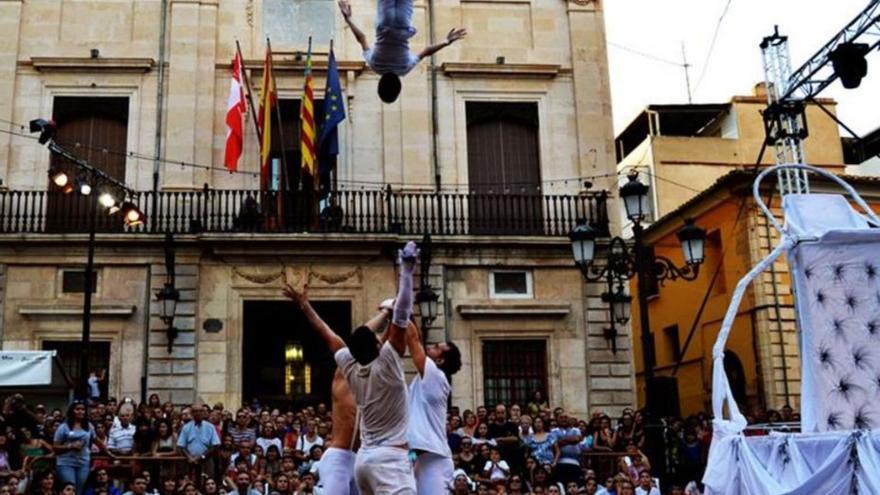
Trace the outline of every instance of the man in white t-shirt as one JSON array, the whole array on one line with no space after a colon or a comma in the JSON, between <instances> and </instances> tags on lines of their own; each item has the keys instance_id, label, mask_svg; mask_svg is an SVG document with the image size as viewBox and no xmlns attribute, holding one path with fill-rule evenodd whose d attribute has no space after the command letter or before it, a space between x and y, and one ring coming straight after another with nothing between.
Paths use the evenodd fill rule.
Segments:
<instances>
[{"instance_id":1,"label":"man in white t-shirt","mask_svg":"<svg viewBox=\"0 0 880 495\"><path fill-rule=\"evenodd\" d=\"M327 325L313 327L329 347L356 401L359 418L361 447L355 456L355 479L362 495L416 495L412 466L408 456L407 431L408 419L407 392L401 359L406 349L405 330L412 312L412 277L418 252L415 243L410 242L400 253L400 287L392 314L392 324L387 332L387 340L383 345L371 329L365 325L353 330L348 347Z\"/></svg>"},{"instance_id":2,"label":"man in white t-shirt","mask_svg":"<svg viewBox=\"0 0 880 495\"><path fill-rule=\"evenodd\" d=\"M354 479L355 457L354 450L357 427L357 405L341 369L337 368L331 386L333 435L319 462L312 469L318 476L318 490L322 493L336 495L358 495L359 491ZM322 334L332 331L310 304L306 289L301 292L287 286L284 291L285 295L295 302L303 312L313 329ZM384 327L391 314L391 306L387 308L380 308L380 313L363 325L374 332ZM301 442L305 435L300 437ZM310 424L315 420L310 420Z\"/></svg>"},{"instance_id":3,"label":"man in white t-shirt","mask_svg":"<svg viewBox=\"0 0 880 495\"><path fill-rule=\"evenodd\" d=\"M393 103L397 98L401 89L400 77L406 75L423 59L429 57L441 49L466 36L466 29L451 29L445 39L439 43L427 47L417 55L410 51L409 41L416 33L416 29L412 26L413 0L377 0L376 31L376 38L372 48L365 35L351 20L352 11L348 0L339 0L339 8L346 22L362 47L365 60L370 67L381 76L378 87L379 97L386 103Z\"/></svg>"},{"instance_id":4,"label":"man in white t-shirt","mask_svg":"<svg viewBox=\"0 0 880 495\"><path fill-rule=\"evenodd\" d=\"M407 345L418 373L409 386L409 424L408 437L410 448L416 452L415 473L419 494L445 493L453 480L454 468L451 452L446 435L447 407L451 390L449 378L461 368L461 353L453 342L444 342L423 347L421 331L410 321L406 333Z\"/></svg>"},{"instance_id":5,"label":"man in white t-shirt","mask_svg":"<svg viewBox=\"0 0 880 495\"><path fill-rule=\"evenodd\" d=\"M654 487L653 479L649 471L642 471L639 476L638 485L635 489L635 495L661 495L660 491L655 485Z\"/></svg>"}]
</instances>

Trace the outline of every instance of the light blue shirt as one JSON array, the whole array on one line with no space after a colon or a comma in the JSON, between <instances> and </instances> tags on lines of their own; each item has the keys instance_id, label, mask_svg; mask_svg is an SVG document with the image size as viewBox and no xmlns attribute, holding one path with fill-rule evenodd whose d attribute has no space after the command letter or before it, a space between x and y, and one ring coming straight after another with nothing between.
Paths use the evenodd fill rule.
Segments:
<instances>
[{"instance_id":1,"label":"light blue shirt","mask_svg":"<svg viewBox=\"0 0 880 495\"><path fill-rule=\"evenodd\" d=\"M182 449L191 456L201 456L213 446L219 446L221 442L213 424L207 421L202 421L198 426L193 419L184 425L179 435L177 446Z\"/></svg>"},{"instance_id":2,"label":"light blue shirt","mask_svg":"<svg viewBox=\"0 0 880 495\"><path fill-rule=\"evenodd\" d=\"M82 442L82 448L57 454L56 459L56 465L60 466L79 467L88 466L90 462L90 451L91 443L95 436L94 430L89 425L89 431L86 431L79 427L71 429L65 421L57 429L54 436L54 442L61 444L75 442Z\"/></svg>"}]
</instances>

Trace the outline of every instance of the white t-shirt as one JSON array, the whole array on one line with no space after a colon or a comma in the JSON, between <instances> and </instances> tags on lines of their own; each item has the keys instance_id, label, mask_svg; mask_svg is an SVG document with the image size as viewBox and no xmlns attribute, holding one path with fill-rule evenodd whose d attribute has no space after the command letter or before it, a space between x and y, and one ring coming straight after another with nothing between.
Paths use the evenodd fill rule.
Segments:
<instances>
[{"instance_id":1,"label":"white t-shirt","mask_svg":"<svg viewBox=\"0 0 880 495\"><path fill-rule=\"evenodd\" d=\"M90 376L87 381L90 391L90 398L95 399L100 399L99 379L95 376Z\"/></svg>"},{"instance_id":2,"label":"white t-shirt","mask_svg":"<svg viewBox=\"0 0 880 495\"><path fill-rule=\"evenodd\" d=\"M486 462L483 471L487 471L491 470L489 474L490 481L502 480L505 479L510 471L509 465L504 460L500 460L497 465L493 465L492 461L490 460Z\"/></svg>"},{"instance_id":3,"label":"white t-shirt","mask_svg":"<svg viewBox=\"0 0 880 495\"><path fill-rule=\"evenodd\" d=\"M316 435L316 436L313 442L308 439L306 434L302 434L299 438L296 444L296 449L302 451L307 454L310 452L311 448L315 445L324 446L324 441L322 437Z\"/></svg>"},{"instance_id":4,"label":"white t-shirt","mask_svg":"<svg viewBox=\"0 0 880 495\"><path fill-rule=\"evenodd\" d=\"M447 401L451 391L451 387L445 375L430 358L426 358L423 377L418 375L414 378L409 388L409 407L410 411L408 435L410 449L422 450L446 457L452 457L446 434Z\"/></svg>"},{"instance_id":5,"label":"white t-shirt","mask_svg":"<svg viewBox=\"0 0 880 495\"><path fill-rule=\"evenodd\" d=\"M401 446L407 444L408 409L406 384L400 356L390 343L386 342L381 348L378 357L366 366L360 365L353 357L348 348L343 348L336 352L335 359L347 381L358 406L362 447L366 448L382 446Z\"/></svg>"}]
</instances>

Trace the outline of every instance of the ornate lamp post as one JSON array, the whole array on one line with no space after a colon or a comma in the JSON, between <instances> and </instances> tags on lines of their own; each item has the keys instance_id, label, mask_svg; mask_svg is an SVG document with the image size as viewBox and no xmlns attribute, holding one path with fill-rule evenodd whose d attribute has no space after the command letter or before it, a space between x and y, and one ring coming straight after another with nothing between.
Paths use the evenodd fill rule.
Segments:
<instances>
[{"instance_id":1,"label":"ornate lamp post","mask_svg":"<svg viewBox=\"0 0 880 495\"><path fill-rule=\"evenodd\" d=\"M574 260L587 282L605 281L607 288L601 299L609 305L611 326L605 330L605 335L616 353L616 325L623 325L628 321L631 308L631 298L625 291L626 281L637 279L645 388L645 409L649 412L648 421L656 425L658 418L658 401L652 388L655 362L654 341L650 326L648 306L649 281L661 285L667 280L683 279L689 281L696 279L704 256L705 231L696 225L692 219L685 220L685 225L677 235L684 255L685 265L679 268L671 259L656 255L644 244L642 223L650 214L649 187L638 180L637 174L630 174L627 182L619 190L628 218L633 224L633 241L630 246L624 239L615 236L611 239L605 264L601 266L594 265L598 232L581 221L569 234ZM662 434L661 428L654 428L655 434ZM651 457L652 462L663 457L656 455ZM662 437L658 441L654 445L662 445Z\"/></svg>"},{"instance_id":2,"label":"ornate lamp post","mask_svg":"<svg viewBox=\"0 0 880 495\"><path fill-rule=\"evenodd\" d=\"M166 324L167 348L169 355L172 351L173 347L173 343L177 336L178 330L173 325L173 320L176 313L176 306L180 299L180 292L175 286L175 261L173 243L173 236L167 233L165 243L166 282L163 287L155 292L155 296L159 304L160 319Z\"/></svg>"}]
</instances>

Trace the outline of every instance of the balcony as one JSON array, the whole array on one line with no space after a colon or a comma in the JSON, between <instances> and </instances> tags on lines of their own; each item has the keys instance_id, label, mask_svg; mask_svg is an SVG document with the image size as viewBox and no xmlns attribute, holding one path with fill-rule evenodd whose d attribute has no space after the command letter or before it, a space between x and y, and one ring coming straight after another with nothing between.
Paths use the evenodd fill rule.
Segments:
<instances>
[{"instance_id":1,"label":"balcony","mask_svg":"<svg viewBox=\"0 0 880 495\"><path fill-rule=\"evenodd\" d=\"M314 195L277 193L264 191L207 189L181 192L137 192L132 200L146 213L146 223L124 228L120 218L97 214L95 225L96 231L104 233L164 233L187 234L210 233L306 233L436 235L477 235L559 237L566 236L578 219L585 219L595 227L606 232L608 228L607 193L603 191L569 195L515 192L404 192L385 189L332 191L328 200L319 204ZM65 195L57 191L0 191L0 233L21 234L88 233L89 199L75 194Z\"/></svg>"}]
</instances>

